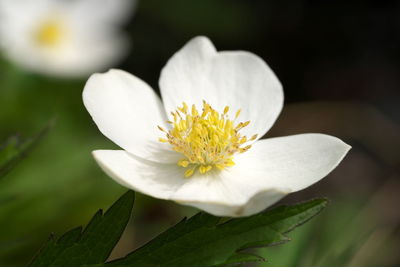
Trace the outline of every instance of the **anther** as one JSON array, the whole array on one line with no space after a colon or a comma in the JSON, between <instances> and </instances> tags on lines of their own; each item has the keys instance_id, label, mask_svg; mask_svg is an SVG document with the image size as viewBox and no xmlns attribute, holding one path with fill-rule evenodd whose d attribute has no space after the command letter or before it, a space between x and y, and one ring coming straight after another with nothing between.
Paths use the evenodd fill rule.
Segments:
<instances>
[{"instance_id":1,"label":"anther","mask_svg":"<svg viewBox=\"0 0 400 267\"><path fill-rule=\"evenodd\" d=\"M214 169L220 171L235 164L232 157L237 153L243 153L252 147L249 145L243 147L248 141L257 139L257 135L253 135L250 139L239 134L239 130L249 125L250 121L242 122L235 125L234 121L228 118L229 107L227 106L223 109L222 113L216 112L208 103L203 100L203 106L201 116L193 104L189 113L188 110L188 105L183 102L181 107L178 107L176 111L171 113L174 121L167 121L173 128L168 131L158 125L160 131L164 132L167 138L159 138L160 142L171 144L173 150L185 156L177 162L177 165L186 169L184 173L184 177L192 177L197 170L200 174L204 174ZM240 109L236 113L235 119L240 115Z\"/></svg>"}]
</instances>

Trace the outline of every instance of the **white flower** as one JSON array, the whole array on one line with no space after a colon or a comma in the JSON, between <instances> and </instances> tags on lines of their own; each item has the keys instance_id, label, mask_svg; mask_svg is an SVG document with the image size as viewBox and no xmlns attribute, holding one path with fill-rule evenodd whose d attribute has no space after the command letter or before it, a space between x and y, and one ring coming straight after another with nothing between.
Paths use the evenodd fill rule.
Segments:
<instances>
[{"instance_id":1,"label":"white flower","mask_svg":"<svg viewBox=\"0 0 400 267\"><path fill-rule=\"evenodd\" d=\"M120 70L111 70L104 74L93 74L84 88L83 96L84 104L102 133L125 150L98 150L93 152L94 157L105 172L121 185L154 197L196 207L218 216L247 216L259 212L288 194L305 188L320 180L335 168L351 147L335 137L321 134L305 134L259 140L271 127L281 111L283 100L282 86L275 75L262 59L252 53L241 51L229 51L217 52L210 40L204 37L196 37L173 56L162 70L159 82L163 103L150 87L137 77Z\"/></svg>"},{"instance_id":2,"label":"white flower","mask_svg":"<svg viewBox=\"0 0 400 267\"><path fill-rule=\"evenodd\" d=\"M65 77L88 75L96 71L101 71L108 68L122 57L127 50L127 39L119 31L120 26L132 11L134 0L78 0L74 1L60 0L0 0L0 48L7 58L21 66L35 72Z\"/></svg>"}]
</instances>

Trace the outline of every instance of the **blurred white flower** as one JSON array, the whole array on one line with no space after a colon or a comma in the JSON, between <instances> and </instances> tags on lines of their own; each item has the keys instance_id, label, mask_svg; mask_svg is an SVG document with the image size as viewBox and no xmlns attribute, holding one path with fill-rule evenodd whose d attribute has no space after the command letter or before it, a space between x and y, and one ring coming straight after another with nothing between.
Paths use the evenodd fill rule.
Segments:
<instances>
[{"instance_id":1,"label":"blurred white flower","mask_svg":"<svg viewBox=\"0 0 400 267\"><path fill-rule=\"evenodd\" d=\"M104 74L93 74L83 90L84 104L102 133L125 150L98 150L93 152L95 158L104 171L122 185L156 198L172 200L182 204L193 206L219 216L248 216L263 210L289 193L306 188L324 177L337 166L351 147L337 138L321 134L305 134L259 140L270 128L278 117L283 105L283 93L281 84L272 71L261 58L251 53L242 51L231 51L217 52L212 43L206 37L196 37L173 56L162 70L159 82L163 103L150 87L137 77L120 70L112 70Z\"/></svg>"},{"instance_id":2,"label":"blurred white flower","mask_svg":"<svg viewBox=\"0 0 400 267\"><path fill-rule=\"evenodd\" d=\"M0 48L5 57L23 67L35 72L51 75L70 77L89 75L94 72L105 70L122 58L127 51L128 45L127 39L120 31L120 26L129 16L133 9L134 0L24 0L0 0Z\"/></svg>"}]
</instances>

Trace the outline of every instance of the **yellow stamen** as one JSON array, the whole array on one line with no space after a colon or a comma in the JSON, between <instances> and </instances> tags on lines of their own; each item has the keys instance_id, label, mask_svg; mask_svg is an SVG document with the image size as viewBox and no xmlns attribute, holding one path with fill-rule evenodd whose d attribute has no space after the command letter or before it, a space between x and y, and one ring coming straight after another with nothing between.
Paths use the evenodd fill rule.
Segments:
<instances>
[{"instance_id":1,"label":"yellow stamen","mask_svg":"<svg viewBox=\"0 0 400 267\"><path fill-rule=\"evenodd\" d=\"M224 109L224 114L227 114L229 110L229 106L226 106Z\"/></svg>"},{"instance_id":2,"label":"yellow stamen","mask_svg":"<svg viewBox=\"0 0 400 267\"><path fill-rule=\"evenodd\" d=\"M256 134L252 136L250 140L252 141L256 139L257 139L258 135Z\"/></svg>"},{"instance_id":3,"label":"yellow stamen","mask_svg":"<svg viewBox=\"0 0 400 267\"><path fill-rule=\"evenodd\" d=\"M186 170L184 174L187 178L192 176L194 174L195 168L191 168L191 169Z\"/></svg>"},{"instance_id":4,"label":"yellow stamen","mask_svg":"<svg viewBox=\"0 0 400 267\"><path fill-rule=\"evenodd\" d=\"M160 131L167 133L167 131L163 128L161 126L157 126Z\"/></svg>"},{"instance_id":5,"label":"yellow stamen","mask_svg":"<svg viewBox=\"0 0 400 267\"><path fill-rule=\"evenodd\" d=\"M241 109L240 109L236 112L235 119L237 119L238 118L241 112Z\"/></svg>"},{"instance_id":6,"label":"yellow stamen","mask_svg":"<svg viewBox=\"0 0 400 267\"><path fill-rule=\"evenodd\" d=\"M64 26L59 20L55 19L50 19L41 24L40 26L35 33L34 37L37 43L42 46L51 47L55 47L59 45L64 37L66 32Z\"/></svg>"},{"instance_id":7,"label":"yellow stamen","mask_svg":"<svg viewBox=\"0 0 400 267\"><path fill-rule=\"evenodd\" d=\"M178 161L177 165L187 169L184 174L185 177L191 177L198 170L199 174L204 174L213 170L223 170L228 167L234 166L233 156L238 153L243 153L252 147L244 144L250 141L254 141L258 135L254 135L249 139L238 132L250 123L250 121L236 123L228 118L229 106L224 107L223 113L219 113L210 106L207 102L203 101L203 108L200 114L195 105L192 105L190 112L187 104L183 103L175 112L171 112L174 121L168 121L172 128L168 131L158 125L159 130L165 133L166 138L160 138L159 141L164 143L168 142L174 151L181 153L184 157ZM235 119L240 115L240 109L236 113Z\"/></svg>"},{"instance_id":8,"label":"yellow stamen","mask_svg":"<svg viewBox=\"0 0 400 267\"><path fill-rule=\"evenodd\" d=\"M189 165L189 161L186 160L186 159L182 159L178 161L178 165L183 167L187 167Z\"/></svg>"}]
</instances>

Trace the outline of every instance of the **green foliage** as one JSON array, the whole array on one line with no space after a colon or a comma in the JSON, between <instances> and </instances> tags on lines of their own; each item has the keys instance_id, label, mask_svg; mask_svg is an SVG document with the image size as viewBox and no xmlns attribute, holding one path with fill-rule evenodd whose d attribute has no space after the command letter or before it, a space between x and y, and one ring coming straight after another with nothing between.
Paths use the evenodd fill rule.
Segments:
<instances>
[{"instance_id":1,"label":"green foliage","mask_svg":"<svg viewBox=\"0 0 400 267\"><path fill-rule=\"evenodd\" d=\"M381 207L373 202L380 199L375 196L373 199L356 201L352 198L335 199L334 204L321 216L304 226L297 229L290 234L292 241L284 246L278 246L266 248L260 248L258 252L261 256L268 259L268 262L260 262L254 266L261 267L273 266L296 267L328 267L347 266L351 267L396 266L399 258L396 254L399 247L399 241L397 237L394 233L398 228L398 224L394 224L386 223L383 227L377 223L387 220L384 213L377 213L376 209ZM387 193L381 191L381 194Z\"/></svg>"},{"instance_id":2,"label":"green foliage","mask_svg":"<svg viewBox=\"0 0 400 267\"><path fill-rule=\"evenodd\" d=\"M204 213L200 213L187 220L182 221L147 244L123 258L104 265L111 267L144 266L217 266L235 264L264 260L261 257L247 253L247 249L284 243L289 240L284 234L304 223L320 212L326 206L327 200L319 199L292 206L281 206L270 211L249 217L230 220L221 224L219 218Z\"/></svg>"},{"instance_id":3,"label":"green foliage","mask_svg":"<svg viewBox=\"0 0 400 267\"><path fill-rule=\"evenodd\" d=\"M42 249L32 262L30 267L49 266L93 266L116 267L139 266L221 266L259 261L264 261L263 257L249 253L249 249L257 247L284 243L290 240L284 235L318 214L326 206L327 200L319 199L291 206L281 206L270 211L249 217L224 221L220 218L204 213L199 213L189 219L186 218L145 245L123 258L105 264L105 262L119 239L130 217L134 199L134 193L130 191L124 195L102 216L101 210L96 214L83 232L81 227L69 231L57 240L52 237Z\"/></svg>"},{"instance_id":4,"label":"green foliage","mask_svg":"<svg viewBox=\"0 0 400 267\"><path fill-rule=\"evenodd\" d=\"M12 168L28 154L37 143L39 143L48 132L52 126L54 122L51 122L43 129L40 132L33 136L24 140L20 138L20 137L16 135L9 138L0 148L0 178L5 176Z\"/></svg>"},{"instance_id":5,"label":"green foliage","mask_svg":"<svg viewBox=\"0 0 400 267\"><path fill-rule=\"evenodd\" d=\"M38 126L46 124L49 118L56 117L58 122L38 145L24 153L23 160L17 159L12 165L6 176L0 178L0 266L15 267L26 266L32 255L47 237L50 229L56 233L60 233L90 219L95 209L108 205L126 190L104 174L90 155L91 150L102 148L116 148L112 143L99 134L95 124L90 122L90 116L82 105L81 94L84 82L52 79L27 73L7 65L3 69L0 62L0 98L2 102L0 109L0 151L8 137L17 132L23 137L29 137L38 130Z\"/></svg>"},{"instance_id":6,"label":"green foliage","mask_svg":"<svg viewBox=\"0 0 400 267\"><path fill-rule=\"evenodd\" d=\"M121 236L130 218L134 200L134 192L128 191L113 204L103 216L101 209L94 216L83 232L81 227L71 230L57 240L52 237L42 249L29 266L33 267L46 266L80 266L84 264L90 264L103 263L108 257Z\"/></svg>"}]
</instances>

